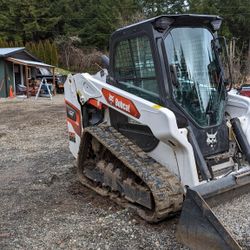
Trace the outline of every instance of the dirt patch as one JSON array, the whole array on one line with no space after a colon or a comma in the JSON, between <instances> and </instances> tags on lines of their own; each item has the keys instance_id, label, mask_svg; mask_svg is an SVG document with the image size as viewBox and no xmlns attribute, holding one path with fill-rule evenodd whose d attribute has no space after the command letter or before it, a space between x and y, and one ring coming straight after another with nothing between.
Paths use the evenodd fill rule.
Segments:
<instances>
[{"instance_id":1,"label":"dirt patch","mask_svg":"<svg viewBox=\"0 0 250 250\"><path fill-rule=\"evenodd\" d=\"M40 98L36 101L32 99L21 101L16 99L9 101L0 101L0 150L1 154L0 167L0 249L55 249L59 248L70 249L186 249L176 242L175 235L177 219L168 220L156 225L147 224L129 211L117 206L111 201L97 195L83 186L77 181L73 158L69 151L68 146L65 109L62 95L58 95L52 100Z\"/></svg>"}]
</instances>

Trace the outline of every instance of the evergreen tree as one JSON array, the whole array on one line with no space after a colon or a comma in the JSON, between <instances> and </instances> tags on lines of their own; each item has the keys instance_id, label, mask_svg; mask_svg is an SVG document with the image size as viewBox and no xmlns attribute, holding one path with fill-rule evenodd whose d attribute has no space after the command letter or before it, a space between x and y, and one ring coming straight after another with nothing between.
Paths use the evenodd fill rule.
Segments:
<instances>
[{"instance_id":1,"label":"evergreen tree","mask_svg":"<svg viewBox=\"0 0 250 250\"><path fill-rule=\"evenodd\" d=\"M57 48L54 42L51 44L51 59L52 59L51 61L51 65L56 66L58 66L58 55Z\"/></svg>"},{"instance_id":2,"label":"evergreen tree","mask_svg":"<svg viewBox=\"0 0 250 250\"><path fill-rule=\"evenodd\" d=\"M44 47L44 51L45 57L44 61L49 64L51 64L52 57L52 53L51 53L52 51L51 44L49 40L45 40L47 41L44 41L43 45Z\"/></svg>"},{"instance_id":3,"label":"evergreen tree","mask_svg":"<svg viewBox=\"0 0 250 250\"><path fill-rule=\"evenodd\" d=\"M32 54L34 54L37 58L39 56L38 53L38 47L37 43L33 42L29 43L31 44L31 49L30 47Z\"/></svg>"},{"instance_id":4,"label":"evergreen tree","mask_svg":"<svg viewBox=\"0 0 250 250\"><path fill-rule=\"evenodd\" d=\"M8 43L8 47L15 47L13 42L11 41L9 42Z\"/></svg>"},{"instance_id":5,"label":"evergreen tree","mask_svg":"<svg viewBox=\"0 0 250 250\"><path fill-rule=\"evenodd\" d=\"M0 38L0 48L3 48L4 44L3 40L4 39Z\"/></svg>"},{"instance_id":6,"label":"evergreen tree","mask_svg":"<svg viewBox=\"0 0 250 250\"><path fill-rule=\"evenodd\" d=\"M25 44L25 46L26 50L32 54L33 53L34 53L32 50L31 42L29 42Z\"/></svg>"},{"instance_id":7,"label":"evergreen tree","mask_svg":"<svg viewBox=\"0 0 250 250\"><path fill-rule=\"evenodd\" d=\"M113 4L115 3L111 0L105 0L101 1L95 0L89 0L86 9L84 17L85 24L80 31L80 36L82 40L82 44L86 46L95 46L101 49L105 49L108 47L108 43L110 35L118 26L120 22L121 18L121 14L118 7Z\"/></svg>"},{"instance_id":8,"label":"evergreen tree","mask_svg":"<svg viewBox=\"0 0 250 250\"><path fill-rule=\"evenodd\" d=\"M12 41L13 46L20 47L29 42L29 50L40 59L50 63L54 60L53 56L47 57L55 52L51 43L49 48L48 42L44 42L44 48L39 41L43 41L47 40L51 41L60 40L60 37L65 37L64 41L68 41L67 46L68 49L66 59L70 54L70 49L77 47L88 47L104 50L108 49L110 34L119 27L138 21L142 19L162 14L185 13L192 13L213 14L223 16L222 34L229 38L236 37L238 45L246 51L250 43L250 0L216 0L212 1L208 0L105 0L19 0L0 0L0 37L3 39L0 42L1 47L8 47L7 41ZM65 53L62 46L57 46L62 50L60 53Z\"/></svg>"},{"instance_id":9,"label":"evergreen tree","mask_svg":"<svg viewBox=\"0 0 250 250\"><path fill-rule=\"evenodd\" d=\"M229 38L235 37L240 39L242 44L248 45L250 37L250 0L240 0L236 1L232 0L216 0L212 1L206 0L188 0L190 8L188 12L197 13L219 15L223 18L222 29L222 34Z\"/></svg>"},{"instance_id":10,"label":"evergreen tree","mask_svg":"<svg viewBox=\"0 0 250 250\"><path fill-rule=\"evenodd\" d=\"M10 0L8 1L0 0L0 35L4 36L10 40L22 39L24 42L32 40L37 40L53 37L53 28L58 22L60 18L51 10L51 1L45 0Z\"/></svg>"},{"instance_id":11,"label":"evergreen tree","mask_svg":"<svg viewBox=\"0 0 250 250\"><path fill-rule=\"evenodd\" d=\"M140 5L146 15L146 16L150 17L163 14L174 14L185 13L187 10L188 4L187 6L187 1L183 0L142 0L138 2L140 2Z\"/></svg>"},{"instance_id":12,"label":"evergreen tree","mask_svg":"<svg viewBox=\"0 0 250 250\"><path fill-rule=\"evenodd\" d=\"M9 47L9 46L8 42L4 39L3 41L2 39L2 47L4 48Z\"/></svg>"},{"instance_id":13,"label":"evergreen tree","mask_svg":"<svg viewBox=\"0 0 250 250\"><path fill-rule=\"evenodd\" d=\"M42 41L39 41L38 45L37 43L37 53L36 54L39 59L43 61L45 61L45 52L44 47Z\"/></svg>"},{"instance_id":14,"label":"evergreen tree","mask_svg":"<svg viewBox=\"0 0 250 250\"><path fill-rule=\"evenodd\" d=\"M14 47L21 47L19 46L19 42L20 41L16 40L12 43L14 43Z\"/></svg>"}]
</instances>

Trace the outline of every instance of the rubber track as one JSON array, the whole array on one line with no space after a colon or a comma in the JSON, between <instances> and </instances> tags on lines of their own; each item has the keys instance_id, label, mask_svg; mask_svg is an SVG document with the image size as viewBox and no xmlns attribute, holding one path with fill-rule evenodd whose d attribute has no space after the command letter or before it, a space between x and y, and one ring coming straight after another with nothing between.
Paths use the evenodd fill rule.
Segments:
<instances>
[{"instance_id":1,"label":"rubber track","mask_svg":"<svg viewBox=\"0 0 250 250\"><path fill-rule=\"evenodd\" d=\"M112 127L104 125L102 125L84 128L78 158L78 171L81 182L101 195L108 196L124 207L128 207L132 208L144 219L150 222L158 222L170 216L181 209L183 198L183 190L177 177L172 174L163 166L157 162L136 145ZM94 137L128 168L141 178L149 188L152 193L154 199L155 205L154 211L152 211L132 203L127 200L99 187L92 185L90 180L82 175L82 167L84 164L82 155L87 133L91 134Z\"/></svg>"}]
</instances>

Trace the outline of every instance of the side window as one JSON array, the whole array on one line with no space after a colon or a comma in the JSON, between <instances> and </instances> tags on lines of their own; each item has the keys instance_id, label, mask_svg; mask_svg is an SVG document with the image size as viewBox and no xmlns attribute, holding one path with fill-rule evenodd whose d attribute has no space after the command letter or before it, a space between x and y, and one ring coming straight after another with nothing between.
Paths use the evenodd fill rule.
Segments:
<instances>
[{"instance_id":1,"label":"side window","mask_svg":"<svg viewBox=\"0 0 250 250\"><path fill-rule=\"evenodd\" d=\"M114 66L114 76L118 83L120 88L150 101L157 103L159 103L159 91L157 82L156 77L155 68L149 39L145 36L141 36L136 38L125 40L118 43L115 49Z\"/></svg>"}]
</instances>

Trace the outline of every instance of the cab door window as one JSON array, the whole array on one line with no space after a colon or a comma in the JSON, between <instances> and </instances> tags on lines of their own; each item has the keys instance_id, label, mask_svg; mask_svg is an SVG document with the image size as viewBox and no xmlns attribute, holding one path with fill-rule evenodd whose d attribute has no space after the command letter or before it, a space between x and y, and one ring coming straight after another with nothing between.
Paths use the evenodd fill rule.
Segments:
<instances>
[{"instance_id":1,"label":"cab door window","mask_svg":"<svg viewBox=\"0 0 250 250\"><path fill-rule=\"evenodd\" d=\"M156 75L155 68L150 42L147 36L142 36L135 38L124 40L118 43L115 49L114 66L114 76L120 88L131 93L155 103L159 103L159 91L158 84L156 79Z\"/></svg>"}]
</instances>

